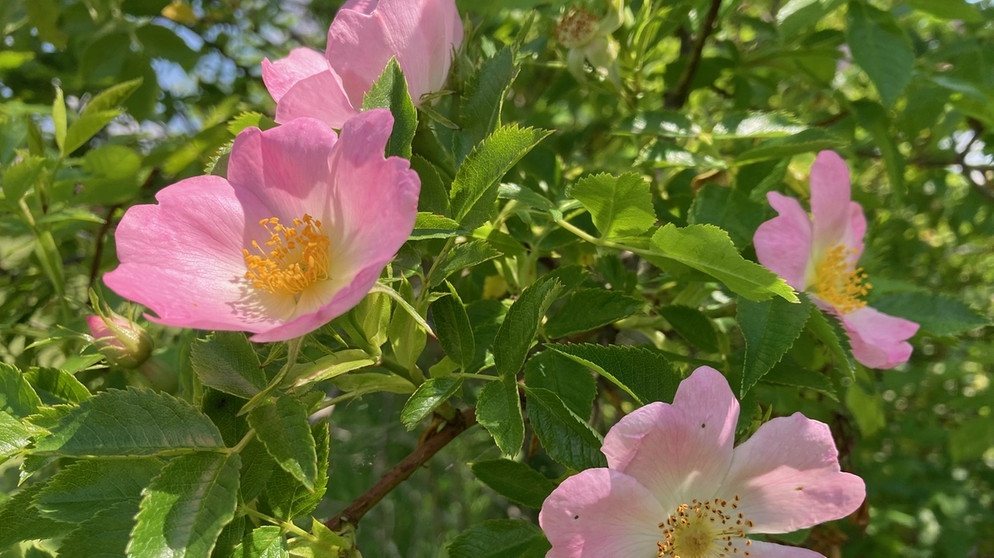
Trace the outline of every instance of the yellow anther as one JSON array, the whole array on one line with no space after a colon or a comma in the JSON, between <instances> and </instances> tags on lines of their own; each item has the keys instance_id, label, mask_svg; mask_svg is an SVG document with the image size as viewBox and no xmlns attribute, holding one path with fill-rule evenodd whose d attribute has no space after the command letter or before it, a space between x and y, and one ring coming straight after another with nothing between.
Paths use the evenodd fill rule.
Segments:
<instances>
[{"instance_id":1,"label":"yellow anther","mask_svg":"<svg viewBox=\"0 0 994 558\"><path fill-rule=\"evenodd\" d=\"M269 233L269 239L264 242L265 248L256 241L252 242L252 251L243 248L243 255L247 268L245 277L256 288L273 294L298 295L312 285L329 278L330 260L330 241L323 229L321 222L306 214L301 218L292 219L292 227L284 226L276 216L260 220L259 224Z\"/></svg>"},{"instance_id":2,"label":"yellow anther","mask_svg":"<svg viewBox=\"0 0 994 558\"><path fill-rule=\"evenodd\" d=\"M866 275L861 268L855 268L849 261L855 251L842 244L836 244L826 251L816 266L814 283L810 290L821 299L835 307L840 313L845 314L863 307L867 304L862 298L870 291L871 285L866 282Z\"/></svg>"}]
</instances>

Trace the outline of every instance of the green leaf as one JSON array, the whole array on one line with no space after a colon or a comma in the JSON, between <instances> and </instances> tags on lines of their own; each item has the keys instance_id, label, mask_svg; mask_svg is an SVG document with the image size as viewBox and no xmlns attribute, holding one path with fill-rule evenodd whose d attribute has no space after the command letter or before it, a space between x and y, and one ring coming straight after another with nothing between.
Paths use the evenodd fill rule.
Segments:
<instances>
[{"instance_id":1,"label":"green leaf","mask_svg":"<svg viewBox=\"0 0 994 558\"><path fill-rule=\"evenodd\" d=\"M873 307L882 312L907 319L920 324L922 332L938 336L956 336L991 324L991 320L974 311L968 304L951 296L934 292L914 291L887 294L873 297L871 301Z\"/></svg>"},{"instance_id":2,"label":"green leaf","mask_svg":"<svg viewBox=\"0 0 994 558\"><path fill-rule=\"evenodd\" d=\"M462 161L473 147L489 135L500 123L501 109L509 88L517 74L518 69L514 62L515 54L510 47L504 47L491 58L485 60L481 66L467 81L458 105L459 113L456 121L460 127L459 132L453 137L456 160Z\"/></svg>"},{"instance_id":3,"label":"green leaf","mask_svg":"<svg viewBox=\"0 0 994 558\"><path fill-rule=\"evenodd\" d=\"M826 347L832 355L836 363L842 367L851 376L855 373L856 367L848 337L841 324L835 316L830 316L816 306L812 306L810 318L807 323L807 327Z\"/></svg>"},{"instance_id":4,"label":"green leaf","mask_svg":"<svg viewBox=\"0 0 994 558\"><path fill-rule=\"evenodd\" d=\"M314 440L316 453L317 473L313 485L313 490L309 490L293 476L281 469L275 469L266 484L265 491L260 495L260 499L269 509L272 515L285 520L290 520L312 513L324 497L327 488L330 445L330 432L327 422L322 421L311 426L311 434Z\"/></svg>"},{"instance_id":5,"label":"green leaf","mask_svg":"<svg viewBox=\"0 0 994 558\"><path fill-rule=\"evenodd\" d=\"M179 36L172 30L164 26L153 24L143 25L134 30L135 37L142 44L144 53L150 58L161 59L176 63L184 70L188 72L192 71L200 58L199 53L194 50Z\"/></svg>"},{"instance_id":6,"label":"green leaf","mask_svg":"<svg viewBox=\"0 0 994 558\"><path fill-rule=\"evenodd\" d=\"M120 145L108 144L87 151L83 158L83 168L91 174L83 180L84 189L76 199L78 203L109 205L127 202L137 194L141 185L142 158L136 151Z\"/></svg>"},{"instance_id":7,"label":"green leaf","mask_svg":"<svg viewBox=\"0 0 994 558\"><path fill-rule=\"evenodd\" d=\"M755 231L765 219L766 206L752 200L738 188L732 188L709 182L698 190L691 207L688 219L691 224L709 224L717 226L726 231L737 247L741 248L750 245ZM741 180L742 174L741 168L738 176Z\"/></svg>"},{"instance_id":8,"label":"green leaf","mask_svg":"<svg viewBox=\"0 0 994 558\"><path fill-rule=\"evenodd\" d=\"M547 348L555 351L587 367L601 375L622 389L640 404L644 404L655 401L671 402L681 378L664 355L655 348L617 345L577 344L549 344Z\"/></svg>"},{"instance_id":9,"label":"green leaf","mask_svg":"<svg viewBox=\"0 0 994 558\"><path fill-rule=\"evenodd\" d=\"M487 429L504 455L511 456L515 454L520 450L524 437L524 425L517 383L513 374L501 378L497 381L490 382L481 390L477 405L477 421Z\"/></svg>"},{"instance_id":10,"label":"green leaf","mask_svg":"<svg viewBox=\"0 0 994 558\"><path fill-rule=\"evenodd\" d=\"M191 344L190 351L191 367L203 384L223 392L249 400L267 386L268 381L254 348L243 333L218 331L204 339L197 339Z\"/></svg>"},{"instance_id":11,"label":"green leaf","mask_svg":"<svg viewBox=\"0 0 994 558\"><path fill-rule=\"evenodd\" d=\"M26 11L31 24L36 30L40 39L50 43L61 51L66 47L68 36L59 26L59 20L63 13L63 5L56 0L35 0L30 2L25 2L21 5Z\"/></svg>"},{"instance_id":12,"label":"green leaf","mask_svg":"<svg viewBox=\"0 0 994 558\"><path fill-rule=\"evenodd\" d=\"M60 151L64 156L66 153L64 149L66 139L68 122L64 94L60 87L56 86L56 93L52 108L52 112L55 140Z\"/></svg>"},{"instance_id":13,"label":"green leaf","mask_svg":"<svg viewBox=\"0 0 994 558\"><path fill-rule=\"evenodd\" d=\"M82 113L83 116L117 110L143 83L143 78L136 78L125 81L110 87L102 91L89 100Z\"/></svg>"},{"instance_id":14,"label":"green leaf","mask_svg":"<svg viewBox=\"0 0 994 558\"><path fill-rule=\"evenodd\" d=\"M0 463L3 463L7 458L16 454L28 445L31 441L31 436L32 432L27 428L16 418L4 411L0 411Z\"/></svg>"},{"instance_id":15,"label":"green leaf","mask_svg":"<svg viewBox=\"0 0 994 558\"><path fill-rule=\"evenodd\" d=\"M499 374L504 377L514 377L524 363L528 351L537 334L540 323L548 307L561 291L561 284L553 278L546 278L525 289L509 308L501 325L493 344L494 362Z\"/></svg>"},{"instance_id":16,"label":"green leaf","mask_svg":"<svg viewBox=\"0 0 994 558\"><path fill-rule=\"evenodd\" d=\"M79 403L90 397L90 391L69 372L52 368L37 368L28 371L23 377L31 384L43 403L47 405L52 405L68 403Z\"/></svg>"},{"instance_id":17,"label":"green leaf","mask_svg":"<svg viewBox=\"0 0 994 558\"><path fill-rule=\"evenodd\" d=\"M287 382L292 381L294 386L298 387L338 377L346 373L376 364L377 359L372 357L364 351L359 349L344 349L319 358L311 363L295 365L289 372L287 376Z\"/></svg>"},{"instance_id":18,"label":"green leaf","mask_svg":"<svg viewBox=\"0 0 994 558\"><path fill-rule=\"evenodd\" d=\"M628 173L617 177L605 173L585 177L577 182L568 192L570 196L580 201L589 212L602 237L638 236L654 225L656 221L649 185L638 173Z\"/></svg>"},{"instance_id":19,"label":"green leaf","mask_svg":"<svg viewBox=\"0 0 994 558\"><path fill-rule=\"evenodd\" d=\"M271 129L277 125L273 119L261 113L249 111L239 114L228 123L227 128L229 132L232 136L236 136L242 131L250 127L256 127L262 130Z\"/></svg>"},{"instance_id":20,"label":"green leaf","mask_svg":"<svg viewBox=\"0 0 994 558\"><path fill-rule=\"evenodd\" d=\"M465 308L455 289L450 286L450 295L439 298L431 305L431 309L438 341L446 355L465 371L472 372L471 367L476 357L476 349L472 326Z\"/></svg>"},{"instance_id":21,"label":"green leaf","mask_svg":"<svg viewBox=\"0 0 994 558\"><path fill-rule=\"evenodd\" d=\"M107 507L91 508L86 520L81 523L61 541L58 554L59 558L85 558L125 556L128 542L135 523L134 519L139 510L140 499L136 498Z\"/></svg>"},{"instance_id":22,"label":"green leaf","mask_svg":"<svg viewBox=\"0 0 994 558\"><path fill-rule=\"evenodd\" d=\"M308 420L308 410L300 400L290 394L275 400L269 400L248 413L248 423L256 431L256 435L283 470L289 473L309 490L313 490L318 466L314 440Z\"/></svg>"},{"instance_id":23,"label":"green leaf","mask_svg":"<svg viewBox=\"0 0 994 558\"><path fill-rule=\"evenodd\" d=\"M689 139L701 136L701 128L683 114L673 111L659 110L636 114L631 118L621 123L616 133L635 135L644 135L654 137L663 137Z\"/></svg>"},{"instance_id":24,"label":"green leaf","mask_svg":"<svg viewBox=\"0 0 994 558\"><path fill-rule=\"evenodd\" d=\"M447 547L449 558L543 558L551 547L542 531L530 522L514 519L485 520L458 534Z\"/></svg>"},{"instance_id":25,"label":"green leaf","mask_svg":"<svg viewBox=\"0 0 994 558\"><path fill-rule=\"evenodd\" d=\"M528 406L528 414L531 425L546 451L552 459L573 470L581 470L594 467L606 467L606 459L600 451L603 440L584 420L569 409L555 393L546 389L525 387Z\"/></svg>"},{"instance_id":26,"label":"green leaf","mask_svg":"<svg viewBox=\"0 0 994 558\"><path fill-rule=\"evenodd\" d=\"M597 288L589 288L575 290L567 298L564 304L550 316L544 327L545 334L550 338L560 338L598 328L634 314L640 311L644 303L644 299L628 296L620 292Z\"/></svg>"},{"instance_id":27,"label":"green leaf","mask_svg":"<svg viewBox=\"0 0 994 558\"><path fill-rule=\"evenodd\" d=\"M890 13L879 10L862 1L849 1L846 22L847 41L854 60L866 73L874 84L885 106L892 107L914 76L915 53L908 38Z\"/></svg>"},{"instance_id":28,"label":"green leaf","mask_svg":"<svg viewBox=\"0 0 994 558\"><path fill-rule=\"evenodd\" d=\"M468 231L462 229L458 222L443 216L432 213L419 212L416 218L415 225L410 237L411 240L420 240L438 238L447 238L465 235Z\"/></svg>"},{"instance_id":29,"label":"green leaf","mask_svg":"<svg viewBox=\"0 0 994 558\"><path fill-rule=\"evenodd\" d=\"M746 113L734 113L723 118L710 132L715 139L762 138L780 137L791 135L804 131L807 127L789 114L782 112L748 112Z\"/></svg>"},{"instance_id":30,"label":"green leaf","mask_svg":"<svg viewBox=\"0 0 994 558\"><path fill-rule=\"evenodd\" d=\"M386 156L399 156L410 160L412 153L411 145L417 128L418 117L416 109L409 94L405 77L395 57L392 57L381 74L364 95L362 107L364 111L376 108L386 108L390 110L394 119L393 129L386 147Z\"/></svg>"},{"instance_id":31,"label":"green leaf","mask_svg":"<svg viewBox=\"0 0 994 558\"><path fill-rule=\"evenodd\" d=\"M527 153L552 132L544 130L529 128L521 128L516 125L508 125L496 130L479 144L474 149L464 160L457 171L450 193L452 217L468 230L475 229L491 217L498 191L497 182Z\"/></svg>"},{"instance_id":32,"label":"green leaf","mask_svg":"<svg viewBox=\"0 0 994 558\"><path fill-rule=\"evenodd\" d=\"M756 263L746 260L740 255L726 232L712 225L692 225L681 228L669 224L658 229L651 239L653 248L659 252L646 256L649 261L657 265L665 266L666 262L655 256L675 261L707 274L722 282L734 292L751 300L764 300L776 295L792 302L799 301L793 289L782 279L772 272Z\"/></svg>"},{"instance_id":33,"label":"green leaf","mask_svg":"<svg viewBox=\"0 0 994 558\"><path fill-rule=\"evenodd\" d=\"M534 469L522 463L506 459L497 459L472 463L471 468L474 475L482 482L501 495L519 504L535 509L541 508L543 501L556 487L555 483Z\"/></svg>"},{"instance_id":34,"label":"green leaf","mask_svg":"<svg viewBox=\"0 0 994 558\"><path fill-rule=\"evenodd\" d=\"M789 38L799 35L803 31L808 31L812 29L830 13L841 4L841 0L790 0L778 9L776 16L777 30L782 37Z\"/></svg>"},{"instance_id":35,"label":"green leaf","mask_svg":"<svg viewBox=\"0 0 994 558\"><path fill-rule=\"evenodd\" d=\"M121 114L121 110L117 109L109 110L89 112L84 111L83 115L69 126L62 151L63 156L67 156L83 145L114 119Z\"/></svg>"},{"instance_id":36,"label":"green leaf","mask_svg":"<svg viewBox=\"0 0 994 558\"><path fill-rule=\"evenodd\" d=\"M4 548L21 541L48 539L60 536L72 529L73 525L51 520L40 515L33 502L34 498L44 486L40 483L36 483L23 488L0 504L0 525L4 525L0 532L0 548Z\"/></svg>"},{"instance_id":37,"label":"green leaf","mask_svg":"<svg viewBox=\"0 0 994 558\"><path fill-rule=\"evenodd\" d=\"M233 558L289 558L290 556L286 540L280 527L273 525L267 525L254 529L251 533L247 534L242 542L234 548Z\"/></svg>"},{"instance_id":38,"label":"green leaf","mask_svg":"<svg viewBox=\"0 0 994 558\"><path fill-rule=\"evenodd\" d=\"M850 385L845 395L845 403L851 412L860 431L865 437L870 437L886 426L886 418L882 406L882 400L873 380L865 370L860 367L857 372L855 381Z\"/></svg>"},{"instance_id":39,"label":"green leaf","mask_svg":"<svg viewBox=\"0 0 994 558\"><path fill-rule=\"evenodd\" d=\"M799 154L831 149L837 149L845 146L845 142L831 133L821 128L809 128L793 135L768 139L756 146L743 152L736 156L735 161L736 165L742 165L768 159L782 158Z\"/></svg>"},{"instance_id":40,"label":"green leaf","mask_svg":"<svg viewBox=\"0 0 994 558\"><path fill-rule=\"evenodd\" d=\"M475 239L454 246L435 263L428 277L429 286L435 287L442 283L447 277L456 272L473 267L482 263L501 256L501 252L492 247L490 243L481 239Z\"/></svg>"},{"instance_id":41,"label":"green leaf","mask_svg":"<svg viewBox=\"0 0 994 558\"><path fill-rule=\"evenodd\" d=\"M231 454L207 452L201 452L172 458L152 482L144 493L128 547L129 556L209 557L222 528L233 519L238 497L240 457L237 453Z\"/></svg>"},{"instance_id":42,"label":"green leaf","mask_svg":"<svg viewBox=\"0 0 994 558\"><path fill-rule=\"evenodd\" d=\"M712 320L698 309L681 305L668 305L657 308L660 315L664 317L678 334L690 343L705 351L714 353L719 351L718 340Z\"/></svg>"},{"instance_id":43,"label":"green leaf","mask_svg":"<svg viewBox=\"0 0 994 558\"><path fill-rule=\"evenodd\" d=\"M28 156L8 166L3 174L2 190L4 195L3 200L9 204L16 204L24 195L27 191L39 184L46 172L45 165L47 161L44 157Z\"/></svg>"},{"instance_id":44,"label":"green leaf","mask_svg":"<svg viewBox=\"0 0 994 558\"><path fill-rule=\"evenodd\" d=\"M437 407L450 399L454 394L458 392L462 384L462 379L454 376L446 376L435 378L431 378L422 383L409 398L401 412L401 421L410 432L417 424L432 413Z\"/></svg>"},{"instance_id":45,"label":"green leaf","mask_svg":"<svg viewBox=\"0 0 994 558\"><path fill-rule=\"evenodd\" d=\"M762 379L762 383L781 385L810 390L820 393L837 402L840 400L833 384L825 375L811 370L807 370L801 365L794 363L788 357L772 368Z\"/></svg>"},{"instance_id":46,"label":"green leaf","mask_svg":"<svg viewBox=\"0 0 994 558\"><path fill-rule=\"evenodd\" d=\"M899 195L903 195L905 191L904 177L905 163L905 157L899 150L893 134L893 124L886 109L876 102L865 100L856 100L851 105L853 113L860 125L868 131L873 138L875 146L880 152L885 162L892 191Z\"/></svg>"},{"instance_id":47,"label":"green leaf","mask_svg":"<svg viewBox=\"0 0 994 558\"><path fill-rule=\"evenodd\" d=\"M24 418L37 412L42 403L40 398L26 378L19 370L8 364L0 363L0 411L4 411L17 418Z\"/></svg>"},{"instance_id":48,"label":"green leaf","mask_svg":"<svg viewBox=\"0 0 994 558\"><path fill-rule=\"evenodd\" d=\"M746 346L742 382L738 393L741 399L750 389L780 361L800 335L811 314L811 304L805 296L800 304L793 304L781 299L776 298L760 302L754 302L739 298L736 317L745 339Z\"/></svg>"},{"instance_id":49,"label":"green leaf","mask_svg":"<svg viewBox=\"0 0 994 558\"><path fill-rule=\"evenodd\" d=\"M555 351L544 350L531 357L525 365L525 385L531 388L542 388L556 393L570 410L586 421L590 418L594 400L597 391L595 378L586 365Z\"/></svg>"},{"instance_id":50,"label":"green leaf","mask_svg":"<svg viewBox=\"0 0 994 558\"><path fill-rule=\"evenodd\" d=\"M974 4L964 0L905 0L906 4L917 10L925 12L937 18L949 21L954 20L960 20L971 23L981 23L985 21L984 16L977 8Z\"/></svg>"},{"instance_id":51,"label":"green leaf","mask_svg":"<svg viewBox=\"0 0 994 558\"><path fill-rule=\"evenodd\" d=\"M123 460L81 460L62 469L44 485L35 502L41 516L64 522L83 523L91 518L95 510L108 508L124 503L133 503L136 512L142 496L142 491L163 468L163 461L153 458L136 458Z\"/></svg>"},{"instance_id":52,"label":"green leaf","mask_svg":"<svg viewBox=\"0 0 994 558\"><path fill-rule=\"evenodd\" d=\"M146 392L130 388L126 390L108 390L95 395L67 413L52 430L52 434L37 443L35 453L71 456L137 456L205 449L222 449L224 445L220 432L212 422L188 403L165 394Z\"/></svg>"}]
</instances>

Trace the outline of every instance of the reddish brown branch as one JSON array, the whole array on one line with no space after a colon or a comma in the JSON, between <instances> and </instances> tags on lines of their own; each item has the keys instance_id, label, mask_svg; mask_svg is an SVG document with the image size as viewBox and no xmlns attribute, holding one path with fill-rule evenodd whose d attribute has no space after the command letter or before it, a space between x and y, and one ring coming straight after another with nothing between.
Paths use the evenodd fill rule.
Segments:
<instances>
[{"instance_id":1,"label":"reddish brown branch","mask_svg":"<svg viewBox=\"0 0 994 558\"><path fill-rule=\"evenodd\" d=\"M327 521L325 525L333 531L339 531L347 524L356 526L365 514L392 490L409 477L439 451L464 431L476 424L475 408L470 408L457 415L438 431L432 431L423 437L423 442L413 451L384 475L378 482L348 505L344 510Z\"/></svg>"}]
</instances>

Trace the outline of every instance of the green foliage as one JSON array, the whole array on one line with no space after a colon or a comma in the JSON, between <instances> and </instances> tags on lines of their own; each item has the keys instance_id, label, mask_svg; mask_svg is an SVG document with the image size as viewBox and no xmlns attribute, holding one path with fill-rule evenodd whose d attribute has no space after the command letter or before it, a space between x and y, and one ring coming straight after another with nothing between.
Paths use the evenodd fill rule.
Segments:
<instances>
[{"instance_id":1,"label":"green foliage","mask_svg":"<svg viewBox=\"0 0 994 558\"><path fill-rule=\"evenodd\" d=\"M298 46L321 47L337 3L317 2L291 11L275 0L190 4L165 0L18 0L0 3L0 335L0 556L298 556L544 556L550 545L536 523L542 502L566 475L604 464L602 437L622 416L649 402L671 402L681 379L703 364L725 373L742 399L741 435L770 417L799 412L830 425L844 468L865 479L869 497L855 517L775 539L833 556L994 556L991 406L994 206L991 202L994 11L989 2L960 0L792 0L776 3L722 3L710 30L708 0L625 1L623 24L606 38L614 66L565 69L571 53L552 32L569 3L522 0L499 3L457 2L466 31L442 90L410 99L405 74L418 71L391 60L362 100L364 109L388 108L395 123L385 154L407 158L422 183L414 231L362 303L313 332L289 343L256 344L239 332L194 333L161 326L99 286L100 276L118 264L113 231L129 206L153 203L160 189L202 172L225 176L233 137L248 127L273 128L274 104L259 76L261 58L276 61ZM778 190L807 203L811 161L824 148L838 151L851 171L853 196L869 221L861 265L868 275L870 308L919 323L910 360L895 370L870 370L858 362L842 322L759 264L751 242L758 226L774 215L765 194ZM156 344L149 360L135 370L118 369L97 351L87 329L92 300L144 324ZM384 502L341 523L344 511L375 496Z\"/></svg>"}]
</instances>

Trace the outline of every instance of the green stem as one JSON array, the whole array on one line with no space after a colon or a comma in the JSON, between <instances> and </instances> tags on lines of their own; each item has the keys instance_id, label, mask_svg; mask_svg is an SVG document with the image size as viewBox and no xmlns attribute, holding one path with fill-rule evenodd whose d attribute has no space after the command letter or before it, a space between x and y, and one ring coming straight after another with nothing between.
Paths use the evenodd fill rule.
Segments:
<instances>
[{"instance_id":1,"label":"green stem","mask_svg":"<svg viewBox=\"0 0 994 558\"><path fill-rule=\"evenodd\" d=\"M280 520L262 513L251 507L244 506L239 509L246 515L250 516L270 524L277 525L283 530L305 538L312 542L319 542L319 539L310 533L291 523Z\"/></svg>"}]
</instances>

